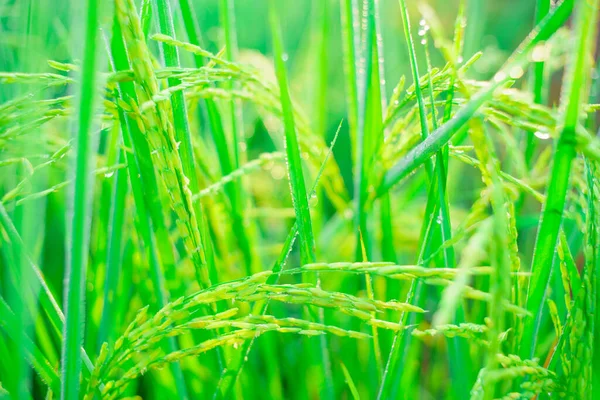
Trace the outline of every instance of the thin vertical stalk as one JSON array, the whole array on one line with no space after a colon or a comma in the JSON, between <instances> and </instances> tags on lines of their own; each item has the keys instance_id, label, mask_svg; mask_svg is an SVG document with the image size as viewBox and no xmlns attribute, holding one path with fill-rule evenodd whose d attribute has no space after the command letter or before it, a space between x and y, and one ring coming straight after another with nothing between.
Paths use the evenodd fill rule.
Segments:
<instances>
[{"instance_id":1,"label":"thin vertical stalk","mask_svg":"<svg viewBox=\"0 0 600 400\"><path fill-rule=\"evenodd\" d=\"M66 287L65 300L65 311L66 317L62 344L61 399L74 400L79 399L81 364L81 355L80 348L83 342L83 330L85 322L85 281L88 256L91 207L90 197L93 191L91 169L95 156L91 136L98 78L97 66L98 62L97 49L100 6L98 0L87 0L85 4L84 45L83 59L77 104L78 117L75 126L77 145L75 179L73 199L73 213L70 219L68 262L65 274Z\"/></svg>"},{"instance_id":2,"label":"thin vertical stalk","mask_svg":"<svg viewBox=\"0 0 600 400\"><path fill-rule=\"evenodd\" d=\"M43 353L27 335L23 335L23 353L17 356L24 356L24 360L29 364L40 378L44 384L48 385L49 389L56 392L60 390L59 376ZM24 334L18 331L18 325L17 317L0 295L0 326L14 342L18 336ZM25 387L18 391L23 396L29 398L28 387ZM26 379L20 384L29 384Z\"/></svg>"},{"instance_id":3,"label":"thin vertical stalk","mask_svg":"<svg viewBox=\"0 0 600 400\"><path fill-rule=\"evenodd\" d=\"M316 51L317 64L315 77L314 104L313 112L316 116L314 124L315 130L317 134L322 136L325 141L327 141L327 127L329 107L328 106L328 83L329 64L330 58L328 53L330 49L328 45L330 28L329 29L330 0L316 1L317 7L320 11L319 22L314 29L317 40ZM313 220L313 227L317 236L326 220L327 204L324 197L325 191L320 189L316 197L323 200L320 201Z\"/></svg>"},{"instance_id":4,"label":"thin vertical stalk","mask_svg":"<svg viewBox=\"0 0 600 400\"><path fill-rule=\"evenodd\" d=\"M365 117L367 130L361 132L364 137L363 165L361 183L364 191L361 195L361 203L368 198L368 189L371 185L369 180L373 166L375 155L383 144L384 139L383 124L383 111L386 107L385 92L385 76L383 40L379 16L380 4L379 0L370 0L367 8L368 14L365 16L369 19L366 40L370 42L371 51L370 57L365 61L371 66L366 69L371 73L368 77L368 89L364 100L366 104ZM382 233L381 246L382 256L389 261L395 259L391 216L391 208L389 196L383 196L380 203L381 217L381 229ZM381 379L383 372L383 363L378 330L373 326L372 331L375 366L377 378ZM365 204L361 204L364 219L363 224L365 230L361 229L362 261L369 261L374 256L368 252L363 234L369 239L370 233L366 224L367 213L372 213L373 209L365 209ZM369 298L374 298L373 282L370 275L365 275L366 287ZM367 136L365 131L370 132Z\"/></svg>"},{"instance_id":5,"label":"thin vertical stalk","mask_svg":"<svg viewBox=\"0 0 600 400\"><path fill-rule=\"evenodd\" d=\"M254 343L254 339L246 342L241 351L236 354L228 365L227 370L222 374L213 398L218 399L229 398L233 387L237 380L247 359L251 349ZM273 273L266 281L267 284L278 284L281 273L298 235L298 224L296 220L287 235L280 252L272 268ZM336 142L342 125L340 124L332 141L328 152L324 159L319 171L311 188L309 195L311 197L316 194L320 179L329 159L332 155L334 146ZM256 303L253 308L253 314L258 315L264 315L269 305L269 300Z\"/></svg>"},{"instance_id":6,"label":"thin vertical stalk","mask_svg":"<svg viewBox=\"0 0 600 400\"><path fill-rule=\"evenodd\" d=\"M182 142L179 151L185 173L190 182L190 189L193 193L197 193L198 189L198 181L196 173L195 164L186 106L184 96L182 91L176 91L170 97L173 114L173 123L177 140ZM155 0L155 7L157 11L159 22L159 26L161 33L175 38L175 33L170 4L169 0ZM180 65L178 48L166 43L161 43L164 61L167 67L179 67ZM168 85L171 87L179 85L181 81L175 78L169 78Z\"/></svg>"},{"instance_id":7,"label":"thin vertical stalk","mask_svg":"<svg viewBox=\"0 0 600 400\"><path fill-rule=\"evenodd\" d=\"M383 111L387 108L386 91L386 87L384 54L383 35L381 24L381 4L379 0L375 0L374 31L374 38L376 45L376 54L373 58L379 73L378 85L379 85L380 110L381 118L375 116L379 125L376 130L379 136L375 144L379 149L383 145L387 132L383 131ZM391 202L389 192L380 197L380 205L381 247L382 260L386 261L395 262L396 258L393 229L392 224L393 218L391 210Z\"/></svg>"},{"instance_id":8,"label":"thin vertical stalk","mask_svg":"<svg viewBox=\"0 0 600 400\"><path fill-rule=\"evenodd\" d=\"M109 226L110 235L108 241L108 247L106 265L106 276L104 288L103 307L97 337L97 341L100 347L112 334L109 330L109 326L113 326L114 316L114 301L117 294L117 290L121 268L122 256L123 226L126 206L125 205L126 198L128 191L128 178L126 170L119 170L117 173L115 186L113 189ZM122 151L119 151L119 162L126 161ZM123 111L119 109L120 119L124 121Z\"/></svg>"},{"instance_id":9,"label":"thin vertical stalk","mask_svg":"<svg viewBox=\"0 0 600 400\"><path fill-rule=\"evenodd\" d=\"M372 0L362 0L360 40L360 47L357 53L358 67L356 79L358 98L357 133L356 137L355 158L354 195L356 245L355 250L355 258L358 262L362 259L361 242L364 243L367 259L371 258L371 251L369 230L367 224L368 214L366 208L369 168L373 151L373 134L371 130L369 110L369 95L374 85L378 86L379 82L373 82L373 77L378 75L379 70L373 71L372 59L374 54L372 37L374 30L374 5Z\"/></svg>"},{"instance_id":10,"label":"thin vertical stalk","mask_svg":"<svg viewBox=\"0 0 600 400\"><path fill-rule=\"evenodd\" d=\"M301 258L303 264L315 262L315 242L312 229L311 217L309 211L307 195L301 161L292 103L289 91L287 73L284 58L284 52L279 19L276 9L278 5L274 0L270 0L269 14L273 44L276 73L280 91L280 97L283 113L287 165L293 203L298 223L299 236L300 240Z\"/></svg>"},{"instance_id":11,"label":"thin vertical stalk","mask_svg":"<svg viewBox=\"0 0 600 400\"><path fill-rule=\"evenodd\" d=\"M189 190L193 193L198 193L199 187L193 149L184 94L182 91L176 91L170 97L175 135L176 140L180 142L179 153L183 172L189 181ZM209 238L204 233L204 229L199 229L199 238L198 249L193 249L194 253L198 253L197 262L205 265L195 265L200 286L210 286L211 276L217 276L217 271L211 257L207 257L207 250ZM154 0L155 7L158 15L159 27L161 33L175 38L174 24L169 0ZM161 47L166 67L180 67L178 47L162 42ZM198 227L203 227L204 214L200 202L194 202L189 218L195 218ZM168 78L168 87L173 87L178 85L182 82L176 78ZM202 269L207 268L206 274Z\"/></svg>"},{"instance_id":12,"label":"thin vertical stalk","mask_svg":"<svg viewBox=\"0 0 600 400\"><path fill-rule=\"evenodd\" d=\"M546 71L545 59L534 63L533 73L531 77L531 80L533 88L534 100L536 104L546 104L547 89L546 91L546 79L545 75ZM551 0L537 0L535 19L535 25L538 25L547 15L550 11L551 4ZM536 140L534 132L527 132L527 138L525 154L525 159L528 166L531 166L533 156L536 146Z\"/></svg>"},{"instance_id":13,"label":"thin vertical stalk","mask_svg":"<svg viewBox=\"0 0 600 400\"><path fill-rule=\"evenodd\" d=\"M28 253L20 236L12 222L2 202L0 202L0 225L6 233L10 241L11 246L14 246L16 251L24 256L35 279L35 284L42 288L38 298L42 308L47 315L53 328L55 329L59 340L62 340L62 334L65 318L60 307L54 297L39 267L33 262ZM91 371L93 366L83 347L80 350L82 359L87 371ZM13 266L13 262L8 265ZM14 271L13 274L19 273Z\"/></svg>"},{"instance_id":14,"label":"thin vertical stalk","mask_svg":"<svg viewBox=\"0 0 600 400\"><path fill-rule=\"evenodd\" d=\"M350 130L350 142L355 146L357 132L358 104L358 98L357 75L356 66L357 62L356 55L357 50L355 44L355 37L353 27L359 22L354 20L354 14L355 0L341 0L342 37L343 41L344 64L346 95L348 105L348 118ZM356 151L352 148L352 155Z\"/></svg>"},{"instance_id":15,"label":"thin vertical stalk","mask_svg":"<svg viewBox=\"0 0 600 400\"><path fill-rule=\"evenodd\" d=\"M239 153L243 140L241 130L243 123L242 108L239 100L233 97L227 103L229 109L231 134L231 145L229 145L222 128L213 130L216 142L222 142L222 146L218 146L219 155L223 176L228 174L240 166L240 159L245 158ZM227 191L231 206L234 233L244 258L247 276L253 273L257 257L253 248L248 230L245 223L244 202L242 187L242 178L227 185ZM225 35L225 51L227 60L236 61L238 51L235 15L234 0L220 0L222 23ZM236 89L238 84L231 80L226 83L230 90Z\"/></svg>"},{"instance_id":16,"label":"thin vertical stalk","mask_svg":"<svg viewBox=\"0 0 600 400\"><path fill-rule=\"evenodd\" d=\"M447 160L446 152L443 147L436 154L436 162L433 171L429 160L425 163L427 171L432 178L426 208L426 212L421 232L421 244L417 264L422 264L436 245L434 231L439 230L442 244L451 238L451 231L449 207L446 194ZM403 23L407 44L419 110L422 138L427 139L429 132L427 121L425 101L419 82L420 77L413 37L410 28L410 21L405 2L401 0L400 4ZM454 387L458 396L464 396L468 395L470 376L470 368L467 360L464 356L466 352L466 342L459 338L449 339L450 370L453 378L457 383ZM390 373L394 373L399 359L406 356L411 342L411 337L400 332L394 338L384 376L380 389L379 398L387 396L390 390L394 394L400 379L395 380L396 384L391 387ZM423 294L424 287L422 282L414 280L410 287L407 301L414 301L417 305L424 299ZM432 123L434 131L438 129L431 74L429 74L429 99L432 115ZM442 252L444 268L454 268L456 263L453 249L451 245ZM457 42L454 55L456 63L460 55L462 31L461 21L464 16L459 13L455 36ZM412 315L407 318L405 313L400 320L404 324L414 324L416 316ZM457 323L464 322L464 311L460 307L456 315ZM426 60L429 73L431 73L431 67L427 47L425 47ZM421 35L425 37L427 28L421 25ZM445 115L450 116L452 111L447 109ZM428 46L425 38L424 46ZM451 106L451 101L446 105ZM439 227L434 222L439 222ZM461 12L465 11L462 6Z\"/></svg>"},{"instance_id":17,"label":"thin vertical stalk","mask_svg":"<svg viewBox=\"0 0 600 400\"><path fill-rule=\"evenodd\" d=\"M421 138L424 139L429 136L429 130L427 122L426 110L421 88L419 84L420 80L413 37L411 32L410 21L407 8L404 0L399 0L401 18L406 42L408 49L410 66L415 86L415 93L417 100L421 133ZM400 330L394 335L391 348L389 353L377 397L379 399L384 399L389 398L390 392L394 392L394 382L399 383L399 379L392 379L392 376L396 376L398 361L403 354L405 354L410 342L409 338L404 335L404 330ZM418 304L423 284L415 279L412 282L408 292L406 302ZM401 313L400 322L404 326L408 323L408 313ZM428 176L431 177L432 172L431 161L427 159L425 163ZM423 227L431 226L432 219L424 219L424 223ZM434 208L433 203L428 201L427 208L433 212ZM422 243L427 243L427 235L422 236ZM418 261L422 260L423 246ZM427 233L431 230L427 228ZM430 192L433 187L431 184Z\"/></svg>"},{"instance_id":18,"label":"thin vertical stalk","mask_svg":"<svg viewBox=\"0 0 600 400\"><path fill-rule=\"evenodd\" d=\"M170 240L158 198L158 185L150 159L150 150L138 127L137 123L119 109L119 114L123 144L127 148L132 148L134 152L125 152L130 182L134 199L141 237L147 251L147 258L151 267L150 274L157 297L157 308L163 308L167 303L169 298L165 285L161 263L166 266L174 273L174 260L173 247ZM130 67L119 23L115 20L113 26L113 35L108 53L112 68L116 71L128 70ZM131 82L124 82L119 84L119 98L127 102L137 103L137 97L134 86ZM180 397L186 397L187 393L183 375L179 363L174 363L171 367L176 386ZM177 351L176 341L172 339L168 341L169 351ZM104 340L111 340L108 334ZM106 279L113 279L109 275ZM152 235L153 230L156 238Z\"/></svg>"},{"instance_id":19,"label":"thin vertical stalk","mask_svg":"<svg viewBox=\"0 0 600 400\"><path fill-rule=\"evenodd\" d=\"M234 0L220 0L222 23L225 35L225 52L228 61L236 61L238 51L235 15ZM239 146L239 134L241 126L241 109L238 100L232 98L229 102L229 109L231 117L230 121L231 125L233 157L233 168L238 168L240 163ZM234 82L227 82L231 90L236 86Z\"/></svg>"},{"instance_id":20,"label":"thin vertical stalk","mask_svg":"<svg viewBox=\"0 0 600 400\"><path fill-rule=\"evenodd\" d=\"M575 144L576 144L575 133L579 123L582 104L587 97L586 93L589 88L591 69L589 64L590 54L595 38L599 0L578 2L577 35L577 47L572 55L573 59L565 76L566 90L563 98L565 111L562 131L557 141L547 191L547 196L535 246L531 270L533 275L528 288L526 307L533 316L533 321L524 324L520 352L521 358L533 358L542 319L547 287L551 276L551 269L567 196L570 186L571 167L576 155Z\"/></svg>"},{"instance_id":21,"label":"thin vertical stalk","mask_svg":"<svg viewBox=\"0 0 600 400\"><path fill-rule=\"evenodd\" d=\"M493 210L493 222L491 254L490 259L493 271L490 277L490 288L491 300L489 308L489 314L490 321L488 334L489 342L486 367L483 373L483 399L496 399L497 382L486 378L489 374L499 367L497 354L502 353L500 337L504 330L505 322L505 307L503 303L510 295L510 288L511 280L510 273L511 267L509 255L506 250L509 246L508 242L509 226L504 189L500 176L500 166L493 143L485 126L481 119L474 119L471 123L470 135L478 158L483 181L490 190L491 194L491 203Z\"/></svg>"},{"instance_id":22,"label":"thin vertical stalk","mask_svg":"<svg viewBox=\"0 0 600 400\"><path fill-rule=\"evenodd\" d=\"M284 57L284 51L281 30L277 8L278 4L275 0L271 0L269 4L269 14L275 63L275 70L279 86L281 103L284 123L287 169L291 190L292 200L298 225L300 244L300 255L302 264L316 261L315 248L315 243L302 166L294 117L293 106L289 92L288 81ZM325 383L323 398L333 398L334 392L329 354L324 337L321 337L319 351L322 364L321 365ZM320 322L323 322L323 315L321 310L319 316ZM317 277L317 287L319 282Z\"/></svg>"},{"instance_id":23,"label":"thin vertical stalk","mask_svg":"<svg viewBox=\"0 0 600 400\"><path fill-rule=\"evenodd\" d=\"M233 153L233 159L231 155L231 149L223 127L222 117L217 103L212 98L205 98L205 103L211 132L216 146L222 174L227 175L239 166L239 156L238 152L240 145L238 135L239 127L242 123L241 108L237 100L232 100L227 104L231 105ZM233 229L235 238L243 255L247 276L252 273L257 256L250 235L246 226L243 202L242 180L226 184L226 191L230 204L231 217L233 221ZM202 47L202 39L193 7L190 0L179 0L181 12L187 37L191 44ZM237 52L237 44L235 44L235 24L229 14L233 12L233 3L229 1L227 5L222 5L222 12L225 21L227 55L229 60L235 59ZM197 68L203 67L205 61L201 55L194 53L194 63ZM236 83L228 81L226 84L233 88ZM230 47L235 49L230 51Z\"/></svg>"}]
</instances>

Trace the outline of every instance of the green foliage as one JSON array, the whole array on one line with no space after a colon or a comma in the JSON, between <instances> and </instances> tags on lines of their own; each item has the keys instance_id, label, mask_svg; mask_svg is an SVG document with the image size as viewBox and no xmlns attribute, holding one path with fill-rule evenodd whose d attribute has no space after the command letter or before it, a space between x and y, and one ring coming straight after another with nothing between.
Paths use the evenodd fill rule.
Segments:
<instances>
[{"instance_id":1,"label":"green foliage","mask_svg":"<svg viewBox=\"0 0 600 400\"><path fill-rule=\"evenodd\" d=\"M114 399L119 398L304 398L455 399L594 398L598 391L600 268L600 142L598 132L598 66L595 61L600 0L521 2L513 7L501 2L467 1L302 0L297 2L214 0L133 0L57 2L24 0L0 5L0 260L0 398ZM510 30L495 30L490 18L516 21ZM552 83L562 81L562 94Z\"/></svg>"}]
</instances>

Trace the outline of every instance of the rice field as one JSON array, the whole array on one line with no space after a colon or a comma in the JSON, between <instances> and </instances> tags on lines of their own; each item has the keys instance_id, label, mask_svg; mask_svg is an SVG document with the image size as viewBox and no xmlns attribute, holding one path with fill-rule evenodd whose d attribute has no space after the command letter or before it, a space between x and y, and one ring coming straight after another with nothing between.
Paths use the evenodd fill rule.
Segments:
<instances>
[{"instance_id":1,"label":"rice field","mask_svg":"<svg viewBox=\"0 0 600 400\"><path fill-rule=\"evenodd\" d=\"M598 37L600 0L254 0L0 0L0 399L32 399L591 399L600 398L600 198L600 79Z\"/></svg>"}]
</instances>

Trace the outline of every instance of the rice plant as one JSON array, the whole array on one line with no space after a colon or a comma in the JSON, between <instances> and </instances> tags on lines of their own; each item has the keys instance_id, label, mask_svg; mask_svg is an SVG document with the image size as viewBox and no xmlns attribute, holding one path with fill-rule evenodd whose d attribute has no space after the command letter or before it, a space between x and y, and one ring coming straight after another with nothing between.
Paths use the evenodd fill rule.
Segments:
<instances>
[{"instance_id":1,"label":"rice plant","mask_svg":"<svg viewBox=\"0 0 600 400\"><path fill-rule=\"evenodd\" d=\"M600 394L600 162L598 35L600 0L494 2L482 0L354 0L248 1L141 0L79 1L19 0L0 3L0 399L118 399L122 398L241 399L596 399Z\"/></svg>"}]
</instances>

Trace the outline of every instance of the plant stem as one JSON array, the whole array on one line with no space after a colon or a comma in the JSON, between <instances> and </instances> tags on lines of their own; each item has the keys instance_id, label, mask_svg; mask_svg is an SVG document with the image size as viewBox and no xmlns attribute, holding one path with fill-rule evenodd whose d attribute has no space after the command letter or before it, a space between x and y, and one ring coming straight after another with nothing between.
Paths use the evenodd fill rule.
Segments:
<instances>
[{"instance_id":1,"label":"plant stem","mask_svg":"<svg viewBox=\"0 0 600 400\"><path fill-rule=\"evenodd\" d=\"M551 274L551 270L558 236L562 221L567 194L570 188L570 178L572 163L576 155L575 147L576 143L575 135L580 118L582 100L587 98L586 92L589 88L590 71L589 64L589 55L594 41L594 36L599 0L594 0L590 2L578 2L578 45L573 55L573 60L568 71L565 75L565 83L569 89L564 99L565 107L564 124L556 145L551 172L547 189L548 194L545 204L535 246L531 270L533 275L528 289L526 308L533 316L533 321L524 324L524 328L520 351L521 359L533 358L540 328L547 289Z\"/></svg>"},{"instance_id":2,"label":"plant stem","mask_svg":"<svg viewBox=\"0 0 600 400\"><path fill-rule=\"evenodd\" d=\"M91 133L95 108L98 63L97 50L100 3L96 0L87 0L85 4L84 48L83 59L78 98L78 118L75 126L77 143L76 170L73 203L73 213L70 219L69 252L70 256L65 273L66 288L65 299L65 309L66 319L64 327L62 350L61 400L78 400L80 387L81 359L80 349L83 342L83 330L85 322L85 287L89 242L91 207L90 201L93 190L90 171L95 159L95 154L92 144Z\"/></svg>"}]
</instances>

